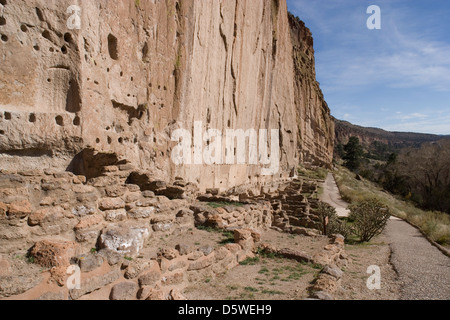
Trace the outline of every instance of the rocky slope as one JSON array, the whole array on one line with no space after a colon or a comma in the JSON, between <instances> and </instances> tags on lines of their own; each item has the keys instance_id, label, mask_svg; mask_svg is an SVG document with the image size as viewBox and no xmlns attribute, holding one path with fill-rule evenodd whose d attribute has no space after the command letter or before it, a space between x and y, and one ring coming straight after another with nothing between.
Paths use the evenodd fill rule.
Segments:
<instances>
[{"instance_id":1,"label":"rocky slope","mask_svg":"<svg viewBox=\"0 0 450 320\"><path fill-rule=\"evenodd\" d=\"M69 29L66 23L78 13L66 13L72 1L27 0L19 2L1 1L2 22L0 26L1 40L0 53L3 58L0 68L0 166L4 169L44 169L67 170L89 177L97 177L102 166L129 162L161 179L172 180L178 175L202 188L213 187L224 189L243 184L262 182L289 176L300 161L329 166L332 156L333 130L329 111L315 78L313 41L310 33L303 23L288 15L285 1L276 0L258 1L121 1L112 7L108 1L84 1L80 7L81 29ZM261 177L262 165L174 165L170 156L177 143L170 140L175 129L184 128L193 134L195 121L202 121L203 129L216 129L224 132L228 129L280 129L280 169L275 176Z\"/></svg>"}]
</instances>

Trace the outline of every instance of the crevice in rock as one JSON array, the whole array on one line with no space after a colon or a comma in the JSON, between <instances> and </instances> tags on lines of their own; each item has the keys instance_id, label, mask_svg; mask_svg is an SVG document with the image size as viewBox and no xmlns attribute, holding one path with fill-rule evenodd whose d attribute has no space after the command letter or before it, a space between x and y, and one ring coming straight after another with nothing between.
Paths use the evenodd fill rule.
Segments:
<instances>
[{"instance_id":1,"label":"crevice in rock","mask_svg":"<svg viewBox=\"0 0 450 320\"><path fill-rule=\"evenodd\" d=\"M42 22L46 21L45 20L42 10L40 8L36 7L35 10L39 20ZM6 0L5 1L6 3Z\"/></svg>"},{"instance_id":2,"label":"crevice in rock","mask_svg":"<svg viewBox=\"0 0 450 320\"><path fill-rule=\"evenodd\" d=\"M133 119L136 119L141 120L147 108L147 104L142 104L140 105L136 108L132 106L126 105L118 102L114 100L111 100L112 103L114 108L117 109L124 111L128 114L128 124L131 125Z\"/></svg>"},{"instance_id":3,"label":"crevice in rock","mask_svg":"<svg viewBox=\"0 0 450 320\"><path fill-rule=\"evenodd\" d=\"M62 65L56 65L49 68L52 69L59 69L70 70L70 67Z\"/></svg>"}]
</instances>

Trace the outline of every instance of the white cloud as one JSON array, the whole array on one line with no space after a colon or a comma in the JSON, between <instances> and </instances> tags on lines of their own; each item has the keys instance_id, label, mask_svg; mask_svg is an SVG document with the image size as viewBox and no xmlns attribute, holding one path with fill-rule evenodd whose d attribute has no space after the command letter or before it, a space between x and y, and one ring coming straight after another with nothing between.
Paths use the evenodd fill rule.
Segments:
<instances>
[{"instance_id":1,"label":"white cloud","mask_svg":"<svg viewBox=\"0 0 450 320\"><path fill-rule=\"evenodd\" d=\"M417 88L426 87L432 90L450 92L450 43L431 39L426 32L420 33L414 32L420 25L416 16L409 16L401 7L395 8L391 5L395 2L381 1L383 29L370 31L365 26L365 22L368 17L360 1L326 1L296 0L290 2L291 7L301 18L305 18L318 29L312 31L330 42L322 46L316 57L319 80L327 90L340 90L345 87L360 86L365 86L382 83L391 88ZM414 14L419 15L419 11Z\"/></svg>"},{"instance_id":2,"label":"white cloud","mask_svg":"<svg viewBox=\"0 0 450 320\"><path fill-rule=\"evenodd\" d=\"M424 119L428 118L428 115L423 114L419 113L412 113L410 114L404 115L397 117L396 118L403 121L414 119Z\"/></svg>"}]
</instances>

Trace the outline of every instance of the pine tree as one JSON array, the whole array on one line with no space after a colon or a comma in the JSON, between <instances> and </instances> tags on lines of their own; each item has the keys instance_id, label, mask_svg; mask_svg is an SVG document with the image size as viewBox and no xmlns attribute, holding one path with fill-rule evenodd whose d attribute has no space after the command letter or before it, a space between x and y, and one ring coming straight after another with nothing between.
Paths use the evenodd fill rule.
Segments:
<instances>
[{"instance_id":1,"label":"pine tree","mask_svg":"<svg viewBox=\"0 0 450 320\"><path fill-rule=\"evenodd\" d=\"M355 171L359 168L361 163L361 159L364 153L363 149L361 145L358 137L351 137L348 142L344 147L345 154L343 158L345 162L345 166L350 170Z\"/></svg>"}]
</instances>

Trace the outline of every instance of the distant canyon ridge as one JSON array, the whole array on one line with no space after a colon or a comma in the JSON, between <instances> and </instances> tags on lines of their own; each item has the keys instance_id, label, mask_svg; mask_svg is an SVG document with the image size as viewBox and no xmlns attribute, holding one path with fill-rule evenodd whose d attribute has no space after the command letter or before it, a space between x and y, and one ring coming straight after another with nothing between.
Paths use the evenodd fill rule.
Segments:
<instances>
[{"instance_id":1,"label":"distant canyon ridge","mask_svg":"<svg viewBox=\"0 0 450 320\"><path fill-rule=\"evenodd\" d=\"M370 147L373 143L377 143L386 145L393 151L394 151L409 147L418 148L424 143L429 142L434 142L443 139L450 139L450 135L439 135L418 133L406 132L392 132L377 128L366 127L355 125L349 122L333 118L335 125L335 146L344 145L348 143L350 137L357 137L360 141L361 145L365 147Z\"/></svg>"}]
</instances>

